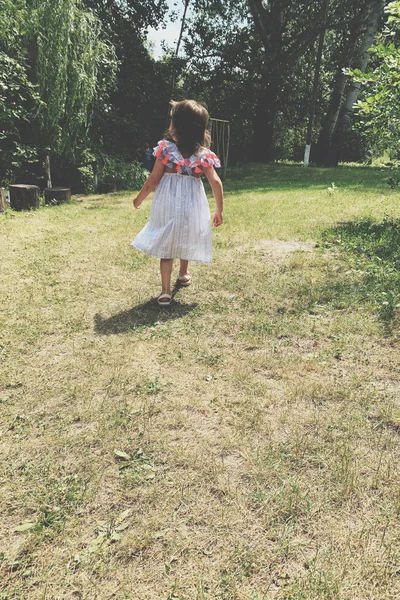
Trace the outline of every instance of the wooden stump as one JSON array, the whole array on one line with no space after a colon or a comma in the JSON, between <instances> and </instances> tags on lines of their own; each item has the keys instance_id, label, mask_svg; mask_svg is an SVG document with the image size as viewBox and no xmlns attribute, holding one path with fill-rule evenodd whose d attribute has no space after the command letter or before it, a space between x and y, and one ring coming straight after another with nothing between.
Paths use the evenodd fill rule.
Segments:
<instances>
[{"instance_id":1,"label":"wooden stump","mask_svg":"<svg viewBox=\"0 0 400 600\"><path fill-rule=\"evenodd\" d=\"M117 187L115 182L100 182L98 185L96 192L100 194L112 193L117 191Z\"/></svg>"},{"instance_id":2,"label":"wooden stump","mask_svg":"<svg viewBox=\"0 0 400 600\"><path fill-rule=\"evenodd\" d=\"M11 208L18 211L23 210L28 210L32 209L39 208L40 200L40 188L34 185L17 184L9 186L10 198L10 204Z\"/></svg>"},{"instance_id":3,"label":"wooden stump","mask_svg":"<svg viewBox=\"0 0 400 600\"><path fill-rule=\"evenodd\" d=\"M71 189L62 187L53 187L51 188L47 188L44 190L45 198L45 203L47 204L58 205L67 202L71 201Z\"/></svg>"},{"instance_id":4,"label":"wooden stump","mask_svg":"<svg viewBox=\"0 0 400 600\"><path fill-rule=\"evenodd\" d=\"M6 211L7 207L5 192L4 188L0 188L0 213Z\"/></svg>"}]
</instances>

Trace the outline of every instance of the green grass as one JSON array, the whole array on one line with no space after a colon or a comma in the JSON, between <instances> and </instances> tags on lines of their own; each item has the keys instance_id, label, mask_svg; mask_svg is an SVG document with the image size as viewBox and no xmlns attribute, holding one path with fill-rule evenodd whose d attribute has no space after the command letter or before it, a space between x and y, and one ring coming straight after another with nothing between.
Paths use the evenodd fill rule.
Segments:
<instances>
[{"instance_id":1,"label":"green grass","mask_svg":"<svg viewBox=\"0 0 400 600\"><path fill-rule=\"evenodd\" d=\"M161 309L151 300L159 291L158 261L130 249L129 242L148 219L150 201L134 212L129 193L76 198L68 205L0 216L2 253L0 335L0 484L2 488L0 530L0 599L233 600L393 600L400 595L399 384L398 288L400 193L389 189L385 170L347 165L333 171L280 164L231 168L226 185L225 224L213 232L214 263L210 266L192 264L193 285L178 292L170 309Z\"/></svg>"},{"instance_id":2,"label":"green grass","mask_svg":"<svg viewBox=\"0 0 400 600\"><path fill-rule=\"evenodd\" d=\"M391 333L392 327L398 325L398 311L400 304L400 219L388 218L386 214L380 223L369 217L342 224L325 232L325 240L328 247L337 246L348 255L349 267L361 273L359 294L360 300L369 301L376 305L377 312L387 332Z\"/></svg>"}]
</instances>

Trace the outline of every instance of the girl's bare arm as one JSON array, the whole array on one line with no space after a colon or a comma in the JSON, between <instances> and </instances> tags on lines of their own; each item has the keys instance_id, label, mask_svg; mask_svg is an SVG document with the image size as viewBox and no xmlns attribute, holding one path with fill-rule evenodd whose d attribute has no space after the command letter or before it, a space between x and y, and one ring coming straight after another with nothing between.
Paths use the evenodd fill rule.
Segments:
<instances>
[{"instance_id":1,"label":"girl's bare arm","mask_svg":"<svg viewBox=\"0 0 400 600\"><path fill-rule=\"evenodd\" d=\"M164 172L164 164L157 158L152 171L136 198L134 198L133 203L136 209L140 208L142 202L149 194L159 183L161 179Z\"/></svg>"},{"instance_id":2,"label":"girl's bare arm","mask_svg":"<svg viewBox=\"0 0 400 600\"><path fill-rule=\"evenodd\" d=\"M204 173L205 174L212 189L213 194L215 202L215 212L213 218L213 223L215 227L217 227L222 224L223 220L222 214L223 210L223 186L221 181L219 177L213 167L208 167L203 169Z\"/></svg>"}]
</instances>

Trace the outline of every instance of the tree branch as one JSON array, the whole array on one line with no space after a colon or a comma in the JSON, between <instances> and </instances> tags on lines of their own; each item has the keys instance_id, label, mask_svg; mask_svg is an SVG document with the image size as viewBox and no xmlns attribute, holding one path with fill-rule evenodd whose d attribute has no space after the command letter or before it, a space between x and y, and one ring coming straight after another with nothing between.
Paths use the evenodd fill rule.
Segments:
<instances>
[{"instance_id":1,"label":"tree branch","mask_svg":"<svg viewBox=\"0 0 400 600\"><path fill-rule=\"evenodd\" d=\"M307 47L308 47L317 39L321 32L322 28L321 27L312 31L305 31L302 35L298 37L296 41L292 43L288 49L282 53L282 64L287 66L296 61L304 52Z\"/></svg>"},{"instance_id":2,"label":"tree branch","mask_svg":"<svg viewBox=\"0 0 400 600\"><path fill-rule=\"evenodd\" d=\"M263 42L268 39L269 33L265 27L266 17L268 12L262 4L261 0L248 0L248 5L254 21L257 33L259 34Z\"/></svg>"},{"instance_id":3,"label":"tree branch","mask_svg":"<svg viewBox=\"0 0 400 600\"><path fill-rule=\"evenodd\" d=\"M303 52L305 48L315 41L323 29L328 27L323 22L321 14L318 14L315 19L307 24L307 28L297 36L287 49L282 54L282 63L287 65L295 61Z\"/></svg>"}]
</instances>

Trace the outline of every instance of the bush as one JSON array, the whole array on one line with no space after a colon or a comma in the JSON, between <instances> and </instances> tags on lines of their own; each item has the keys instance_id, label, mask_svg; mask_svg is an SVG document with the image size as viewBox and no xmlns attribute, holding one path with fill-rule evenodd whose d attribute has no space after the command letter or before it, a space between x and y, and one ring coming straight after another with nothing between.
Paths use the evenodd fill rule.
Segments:
<instances>
[{"instance_id":1,"label":"bush","mask_svg":"<svg viewBox=\"0 0 400 600\"><path fill-rule=\"evenodd\" d=\"M103 157L103 164L99 163L99 182L110 183L116 183L118 190L136 190L141 188L147 177L148 173L138 162L126 162L118 158L107 156Z\"/></svg>"},{"instance_id":2,"label":"bush","mask_svg":"<svg viewBox=\"0 0 400 600\"><path fill-rule=\"evenodd\" d=\"M95 192L94 187L94 181L93 166L86 166L78 168L80 178L80 182L82 190L84 194L90 194Z\"/></svg>"}]
</instances>

